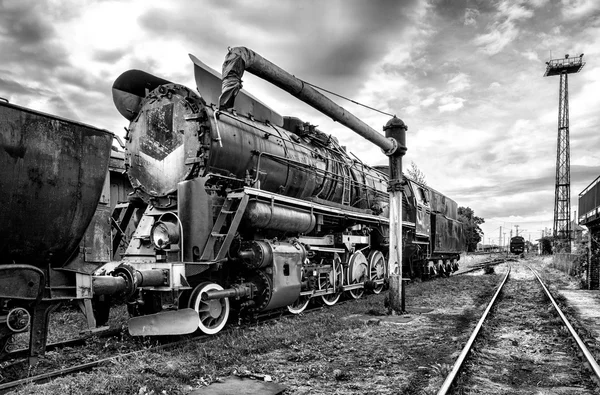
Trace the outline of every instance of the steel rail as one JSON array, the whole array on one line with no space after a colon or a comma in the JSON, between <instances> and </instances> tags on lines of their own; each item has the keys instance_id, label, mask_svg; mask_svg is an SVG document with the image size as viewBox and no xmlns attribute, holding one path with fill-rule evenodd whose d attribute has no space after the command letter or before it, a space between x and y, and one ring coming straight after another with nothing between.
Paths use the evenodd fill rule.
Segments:
<instances>
[{"instance_id":1,"label":"steel rail","mask_svg":"<svg viewBox=\"0 0 600 395\"><path fill-rule=\"evenodd\" d=\"M46 382L54 378L91 369L99 366L119 358L127 358L142 353L161 350L165 350L171 348L194 341L195 342L206 342L208 339L208 334L205 338L203 336L191 339L187 339L133 351L104 358L98 360L44 373L29 377L0 384L0 393L4 393L10 389L22 385L32 383L41 383Z\"/></svg>"},{"instance_id":2,"label":"steel rail","mask_svg":"<svg viewBox=\"0 0 600 395\"><path fill-rule=\"evenodd\" d=\"M453 275L460 275L470 273L474 271L487 269L485 268L490 267L492 267L506 262L508 261L504 258L498 258L496 259L479 263L474 266L467 268L466 267L464 270L460 269Z\"/></svg>"},{"instance_id":3,"label":"steel rail","mask_svg":"<svg viewBox=\"0 0 600 395\"><path fill-rule=\"evenodd\" d=\"M574 329L566 317L563 313L547 288L535 270L528 266L528 267L534 274L542 286L547 295L561 318L563 322L576 342L579 348L585 357L587 361L595 375L598 380L600 380L600 367L593 356L588 349Z\"/></svg>"},{"instance_id":4,"label":"steel rail","mask_svg":"<svg viewBox=\"0 0 600 395\"><path fill-rule=\"evenodd\" d=\"M121 329L108 329L104 331L87 334L78 338L61 341L47 344L45 351L52 351L62 348L76 346L83 344L88 340L97 337L102 338L116 336L121 333ZM5 357L0 362L4 362L26 357L29 352L29 348L22 348L7 352Z\"/></svg>"},{"instance_id":5,"label":"steel rail","mask_svg":"<svg viewBox=\"0 0 600 395\"><path fill-rule=\"evenodd\" d=\"M473 345L475 340L478 335L483 324L508 278L512 267L509 264L508 270L483 314L458 358L457 359L450 373L449 373L437 394L439 395L443 395L447 394L459 371Z\"/></svg>"}]
</instances>

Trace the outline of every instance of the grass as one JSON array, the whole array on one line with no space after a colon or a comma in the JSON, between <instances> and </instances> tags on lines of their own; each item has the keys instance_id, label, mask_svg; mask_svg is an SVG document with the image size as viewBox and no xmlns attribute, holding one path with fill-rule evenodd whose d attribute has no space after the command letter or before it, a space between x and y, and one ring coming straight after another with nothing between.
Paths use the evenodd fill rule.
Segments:
<instances>
[{"instance_id":1,"label":"grass","mask_svg":"<svg viewBox=\"0 0 600 395\"><path fill-rule=\"evenodd\" d=\"M414 320L405 325L368 324L363 320L348 318L376 311L383 311L385 293L323 309L317 313L285 318L270 324L243 330L237 329L217 337L209 343L193 342L172 350L156 352L151 351L128 358L118 358L112 362L91 372L61 378L44 385L27 385L14 394L54 394L58 393L117 394L184 394L235 373L246 371L271 375L275 381L288 386L287 394L383 394L402 393L414 395L434 393L443 380L442 374L453 362L452 354L459 352L482 311L494 292L501 277L498 273L487 276L458 276L419 283L409 283L406 288L407 307L425 307L435 309L430 314L413 314Z\"/></svg>"}]
</instances>

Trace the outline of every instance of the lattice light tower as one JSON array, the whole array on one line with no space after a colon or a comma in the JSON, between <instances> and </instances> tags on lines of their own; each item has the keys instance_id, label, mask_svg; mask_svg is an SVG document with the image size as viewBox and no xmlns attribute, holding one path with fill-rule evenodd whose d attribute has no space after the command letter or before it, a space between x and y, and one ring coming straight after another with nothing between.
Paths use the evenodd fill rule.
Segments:
<instances>
[{"instance_id":1,"label":"lattice light tower","mask_svg":"<svg viewBox=\"0 0 600 395\"><path fill-rule=\"evenodd\" d=\"M567 54L564 58L551 60L546 63L547 67L544 76L560 75L559 100L558 125L557 154L556 167L555 195L553 234L555 245L560 245L570 252L571 232L570 209L570 161L569 128L568 83L568 74L579 72L585 64L583 61L583 53L578 57L571 57Z\"/></svg>"}]
</instances>

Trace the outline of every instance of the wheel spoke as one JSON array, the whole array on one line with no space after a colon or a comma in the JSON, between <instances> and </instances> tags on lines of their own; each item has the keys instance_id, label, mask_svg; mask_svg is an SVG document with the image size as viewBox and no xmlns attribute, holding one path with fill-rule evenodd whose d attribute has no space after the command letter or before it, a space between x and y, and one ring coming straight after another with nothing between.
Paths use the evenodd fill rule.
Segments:
<instances>
[{"instance_id":1,"label":"wheel spoke","mask_svg":"<svg viewBox=\"0 0 600 395\"><path fill-rule=\"evenodd\" d=\"M229 299L225 298L214 300L202 300L202 295L209 291L216 290L224 290L221 286L214 283L206 282L198 285L191 294L188 306L197 311L199 318L199 330L207 334L216 334L226 325L230 310Z\"/></svg>"},{"instance_id":2,"label":"wheel spoke","mask_svg":"<svg viewBox=\"0 0 600 395\"><path fill-rule=\"evenodd\" d=\"M310 296L299 296L299 297L296 301L291 304L287 306L289 311L294 314L299 314L305 310L308 305L310 301Z\"/></svg>"},{"instance_id":3,"label":"wheel spoke","mask_svg":"<svg viewBox=\"0 0 600 395\"><path fill-rule=\"evenodd\" d=\"M318 281L319 290L327 290L331 289L333 292L321 296L321 299L324 304L331 306L337 303L342 295L340 290L343 283L343 272L340 256L336 253L332 262L332 270L328 273L320 273Z\"/></svg>"},{"instance_id":4,"label":"wheel spoke","mask_svg":"<svg viewBox=\"0 0 600 395\"><path fill-rule=\"evenodd\" d=\"M370 252L368 260L369 260L369 279L372 281L381 280L385 278L385 258L381 251L374 250ZM383 284L378 284L373 288L373 293L378 294L383 290Z\"/></svg>"},{"instance_id":5,"label":"wheel spoke","mask_svg":"<svg viewBox=\"0 0 600 395\"><path fill-rule=\"evenodd\" d=\"M350 285L355 284L364 283L367 276L368 270L368 264L367 259L361 251L355 251L350 258L348 269L347 284ZM364 287L349 290L348 292L351 297L355 299L358 299L362 297L364 293Z\"/></svg>"}]
</instances>

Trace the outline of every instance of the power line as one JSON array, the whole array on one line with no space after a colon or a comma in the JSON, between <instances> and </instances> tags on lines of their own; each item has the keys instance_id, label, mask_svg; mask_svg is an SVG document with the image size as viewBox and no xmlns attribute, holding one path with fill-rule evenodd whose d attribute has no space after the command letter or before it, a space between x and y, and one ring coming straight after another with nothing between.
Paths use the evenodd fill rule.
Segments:
<instances>
[{"instance_id":1,"label":"power line","mask_svg":"<svg viewBox=\"0 0 600 395\"><path fill-rule=\"evenodd\" d=\"M361 106L388 116L395 117L395 114L391 114L369 106L358 102L352 99L346 97L313 84L303 80L299 80L306 84L314 88L328 93Z\"/></svg>"}]
</instances>

